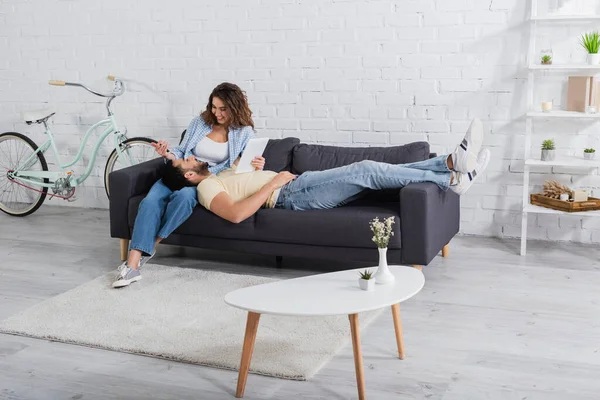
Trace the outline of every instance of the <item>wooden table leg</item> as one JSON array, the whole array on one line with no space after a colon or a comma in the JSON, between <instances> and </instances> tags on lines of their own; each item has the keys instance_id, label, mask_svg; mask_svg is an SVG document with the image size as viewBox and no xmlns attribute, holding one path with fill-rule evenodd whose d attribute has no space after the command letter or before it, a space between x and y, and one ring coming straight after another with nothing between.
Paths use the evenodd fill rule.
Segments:
<instances>
[{"instance_id":1,"label":"wooden table leg","mask_svg":"<svg viewBox=\"0 0 600 400\"><path fill-rule=\"evenodd\" d=\"M247 322L240 366L237 386L236 397L239 398L243 397L253 351L256 336L260 317L260 313L248 312Z\"/></svg>"},{"instance_id":2,"label":"wooden table leg","mask_svg":"<svg viewBox=\"0 0 600 400\"><path fill-rule=\"evenodd\" d=\"M363 369L362 353L360 341L360 330L359 323L358 314L349 314L350 323L352 340L356 375L357 384L358 392L358 396L359 400L365 400L365 387Z\"/></svg>"},{"instance_id":3,"label":"wooden table leg","mask_svg":"<svg viewBox=\"0 0 600 400\"><path fill-rule=\"evenodd\" d=\"M395 304L391 306L395 331L396 338L398 350L398 354L400 359L405 359L404 349L404 345L402 333L402 325L400 315L400 304Z\"/></svg>"}]
</instances>

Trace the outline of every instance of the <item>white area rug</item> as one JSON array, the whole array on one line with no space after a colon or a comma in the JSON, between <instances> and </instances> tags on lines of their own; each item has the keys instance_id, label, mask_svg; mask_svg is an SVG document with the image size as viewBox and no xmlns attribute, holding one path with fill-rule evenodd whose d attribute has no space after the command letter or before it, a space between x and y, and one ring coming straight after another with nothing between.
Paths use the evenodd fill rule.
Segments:
<instances>
[{"instance_id":1,"label":"white area rug","mask_svg":"<svg viewBox=\"0 0 600 400\"><path fill-rule=\"evenodd\" d=\"M239 288L271 282L275 279L147 264L142 271L143 279L127 288L117 290L110 287L115 273L110 273L41 303L0 323L0 331L22 335L158 357L227 369L238 369L240 360L246 321L246 312L226 305L223 300L226 293ZM346 344L351 341L348 316L303 318L263 315L260 320L250 372L289 379L302 380L310 378ZM366 327L379 312L360 315L361 327Z\"/></svg>"}]
</instances>

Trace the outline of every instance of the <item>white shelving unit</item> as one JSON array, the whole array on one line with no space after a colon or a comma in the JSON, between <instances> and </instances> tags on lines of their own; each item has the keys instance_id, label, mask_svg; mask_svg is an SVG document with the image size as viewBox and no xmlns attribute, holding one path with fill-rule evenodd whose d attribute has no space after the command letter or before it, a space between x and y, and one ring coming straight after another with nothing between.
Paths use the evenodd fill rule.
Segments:
<instances>
[{"instance_id":1,"label":"white shelving unit","mask_svg":"<svg viewBox=\"0 0 600 400\"><path fill-rule=\"evenodd\" d=\"M541 65L536 50L536 36L538 23L548 24L557 23L564 25L565 23L586 21L595 22L600 20L600 15L556 15L538 16L537 0L531 0L529 49L527 63L529 69L527 87L527 103L525 145L523 182L521 242L521 255L526 255L528 213L551 214L565 215L569 213L552 209L531 205L529 199L530 167L566 167L579 168L584 172L592 168L600 168L600 161L590 161L577 157L566 158L553 161L542 161L531 157L531 139L533 128L533 121L537 119L600 119L600 114L589 114L556 110L548 113L533 110L535 80L536 72L541 71L588 71L594 75L600 73L600 65L570 64L563 64ZM576 215L594 217L600 217L600 211L587 211Z\"/></svg>"},{"instance_id":2,"label":"white shelving unit","mask_svg":"<svg viewBox=\"0 0 600 400\"><path fill-rule=\"evenodd\" d=\"M551 22L556 21L589 21L600 20L600 15L550 15L548 16L532 16L531 20L534 21L544 22L547 21Z\"/></svg>"},{"instance_id":3,"label":"white shelving unit","mask_svg":"<svg viewBox=\"0 0 600 400\"><path fill-rule=\"evenodd\" d=\"M550 112L535 111L531 111L527 113L527 117L538 118L549 118L547 119L556 118L584 119L600 119L600 113L592 114L588 114L580 112L567 111L561 110L554 110Z\"/></svg>"}]
</instances>

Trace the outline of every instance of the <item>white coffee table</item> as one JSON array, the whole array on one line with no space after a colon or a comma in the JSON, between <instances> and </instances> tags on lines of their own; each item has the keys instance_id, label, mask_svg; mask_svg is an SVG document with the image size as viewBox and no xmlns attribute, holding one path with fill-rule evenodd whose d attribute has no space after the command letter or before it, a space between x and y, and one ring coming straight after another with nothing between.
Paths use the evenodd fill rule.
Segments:
<instances>
[{"instance_id":1,"label":"white coffee table","mask_svg":"<svg viewBox=\"0 0 600 400\"><path fill-rule=\"evenodd\" d=\"M421 271L411 267L391 266L390 270L396 277L395 283L388 285L376 285L374 291L363 291L358 286L358 272L365 268L316 275L286 280L244 288L228 293L225 297L225 302L230 305L248 311L247 321L236 394L238 398L243 396L259 322L260 314L268 314L290 316L316 316L349 315L359 399L365 399L365 390L358 313L369 311L391 306L398 350L399 359L404 359L404 351L399 303L410 298L419 292L424 284L424 277Z\"/></svg>"}]
</instances>

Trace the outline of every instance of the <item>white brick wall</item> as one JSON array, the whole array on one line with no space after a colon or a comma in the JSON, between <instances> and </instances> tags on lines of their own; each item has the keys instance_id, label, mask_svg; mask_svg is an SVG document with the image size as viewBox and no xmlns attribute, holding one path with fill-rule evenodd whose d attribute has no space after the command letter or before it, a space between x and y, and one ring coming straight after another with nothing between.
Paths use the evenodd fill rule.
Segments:
<instances>
[{"instance_id":1,"label":"white brick wall","mask_svg":"<svg viewBox=\"0 0 600 400\"><path fill-rule=\"evenodd\" d=\"M225 0L218 3L205 1L61 0L3 0L0 9L0 131L16 130L41 142L40 127L23 125L18 112L52 103L60 108L52 126L65 157L73 156L86 128L103 115L104 107L95 97L75 88L50 87L45 83L50 79L81 81L103 87L102 77L110 73L126 79L128 92L116 101L117 117L133 136L163 137L174 144L190 119L204 107L210 90L221 81L233 81L247 91L259 135L277 138L295 136L307 142L360 146L395 145L427 139L436 153L451 151L474 116L483 119L487 145L494 157L486 174L462 200L462 233L519 237L524 122L521 118L526 90L523 67L526 45L526 2L517 0L302 0ZM529 231L532 238L600 242L600 222L588 218L539 215L530 217ZM590 145L600 148L596 126L583 123L561 124L535 123L535 147L545 137L556 138L559 153L573 155ZM584 59L576 45L577 27L542 31L540 49L553 46L556 61ZM76 206L108 207L101 179L107 146L91 178L80 191ZM556 176L543 169L531 177L537 188L550 176L570 185L588 188L600 188L600 179L595 173L586 177L564 169L555 169ZM560 104L564 81L549 79L535 97L552 97ZM61 200L52 200L51 204L68 205ZM599 11L597 3L586 10Z\"/></svg>"}]
</instances>

